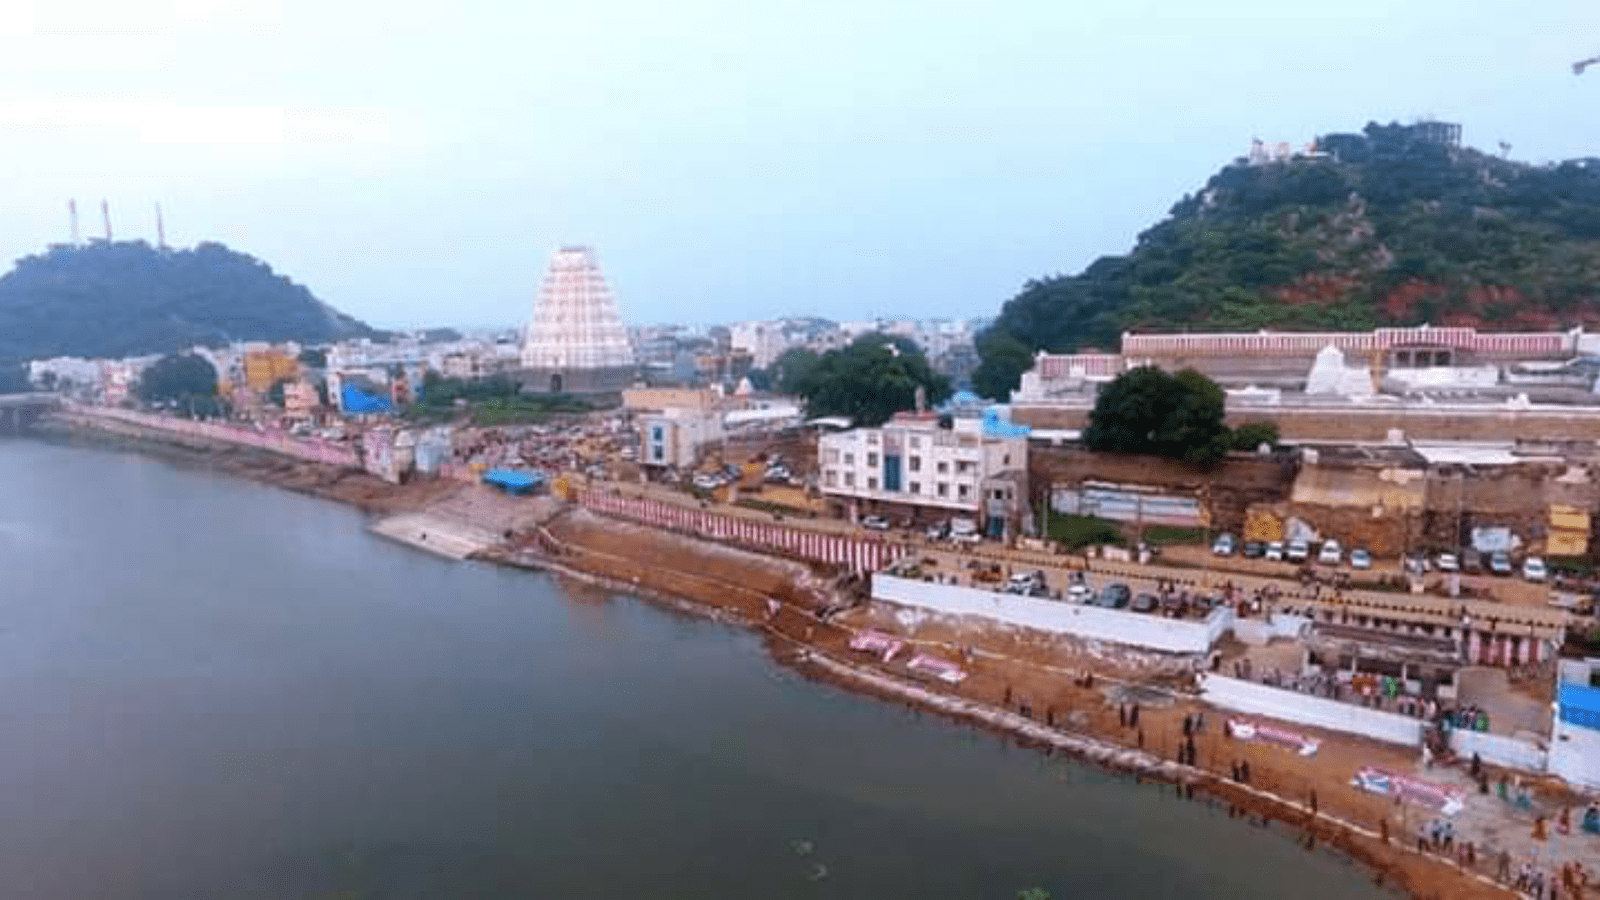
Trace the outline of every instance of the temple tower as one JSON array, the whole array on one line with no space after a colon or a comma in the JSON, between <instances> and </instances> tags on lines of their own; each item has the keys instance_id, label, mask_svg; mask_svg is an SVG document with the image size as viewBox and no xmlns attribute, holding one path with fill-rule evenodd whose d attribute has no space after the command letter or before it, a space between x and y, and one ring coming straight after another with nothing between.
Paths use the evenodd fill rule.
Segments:
<instances>
[{"instance_id":1,"label":"temple tower","mask_svg":"<svg viewBox=\"0 0 1600 900\"><path fill-rule=\"evenodd\" d=\"M591 393L619 391L631 385L636 375L635 359L627 332L592 248L580 246L561 247L552 258L537 299L521 352L523 391L543 393Z\"/></svg>"}]
</instances>

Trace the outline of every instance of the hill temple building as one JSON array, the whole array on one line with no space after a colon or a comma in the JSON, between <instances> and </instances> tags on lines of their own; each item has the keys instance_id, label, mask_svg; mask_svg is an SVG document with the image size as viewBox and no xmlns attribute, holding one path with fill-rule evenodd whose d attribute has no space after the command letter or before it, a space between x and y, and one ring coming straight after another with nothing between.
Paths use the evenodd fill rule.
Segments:
<instances>
[{"instance_id":1,"label":"hill temple building","mask_svg":"<svg viewBox=\"0 0 1600 900\"><path fill-rule=\"evenodd\" d=\"M632 385L636 372L635 356L625 327L593 250L583 246L564 246L554 254L542 284L524 340L521 355L523 390L538 393L615 393Z\"/></svg>"}]
</instances>

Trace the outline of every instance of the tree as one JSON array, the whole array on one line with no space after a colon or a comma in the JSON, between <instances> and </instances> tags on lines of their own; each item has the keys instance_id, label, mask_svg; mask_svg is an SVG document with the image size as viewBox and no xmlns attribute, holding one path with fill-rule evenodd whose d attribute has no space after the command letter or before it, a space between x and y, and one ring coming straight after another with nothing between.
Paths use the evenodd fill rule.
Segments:
<instances>
[{"instance_id":1,"label":"tree","mask_svg":"<svg viewBox=\"0 0 1600 900\"><path fill-rule=\"evenodd\" d=\"M28 371L26 363L20 361L0 359L0 394L26 393L32 391L32 386L28 378Z\"/></svg>"},{"instance_id":2,"label":"tree","mask_svg":"<svg viewBox=\"0 0 1600 900\"><path fill-rule=\"evenodd\" d=\"M858 426L876 426L886 421L896 412L913 408L918 387L923 389L930 404L945 400L952 393L948 379L932 370L921 350L909 339L871 333L858 338L845 348L828 351L795 387L798 394L805 399L807 416L845 416Z\"/></svg>"},{"instance_id":3,"label":"tree","mask_svg":"<svg viewBox=\"0 0 1600 900\"><path fill-rule=\"evenodd\" d=\"M267 395L268 402L282 409L285 405L285 391L286 387L293 379L284 378L274 382L269 388Z\"/></svg>"},{"instance_id":4,"label":"tree","mask_svg":"<svg viewBox=\"0 0 1600 900\"><path fill-rule=\"evenodd\" d=\"M1004 402L1019 387L1021 375L1033 366L1034 356L1028 344L997 328L992 328L983 332L975 342L981 361L972 374L973 388L980 396Z\"/></svg>"},{"instance_id":5,"label":"tree","mask_svg":"<svg viewBox=\"0 0 1600 900\"><path fill-rule=\"evenodd\" d=\"M771 381L779 392L791 395L799 395L804 384L820 362L820 357L815 351L801 347L795 347L787 350L774 360L768 370Z\"/></svg>"},{"instance_id":6,"label":"tree","mask_svg":"<svg viewBox=\"0 0 1600 900\"><path fill-rule=\"evenodd\" d=\"M164 356L144 370L138 384L137 394L145 403L180 403L201 398L214 398L218 390L218 377L216 369L204 358L194 354L183 353Z\"/></svg>"},{"instance_id":7,"label":"tree","mask_svg":"<svg viewBox=\"0 0 1600 900\"><path fill-rule=\"evenodd\" d=\"M1254 452L1263 444L1273 447L1277 446L1280 436L1279 429L1275 423L1268 421L1255 421L1241 425L1232 432L1232 447L1236 450Z\"/></svg>"},{"instance_id":8,"label":"tree","mask_svg":"<svg viewBox=\"0 0 1600 900\"><path fill-rule=\"evenodd\" d=\"M327 355L324 350L317 348L307 348L302 350L298 356L298 361L307 367L320 369L327 367Z\"/></svg>"},{"instance_id":9,"label":"tree","mask_svg":"<svg viewBox=\"0 0 1600 900\"><path fill-rule=\"evenodd\" d=\"M1231 444L1231 434L1224 422L1225 396L1219 385L1191 369L1173 375L1153 366L1142 366L1124 373L1101 389L1083 435L1084 442L1092 451L1153 454L1208 467L1224 458Z\"/></svg>"}]
</instances>

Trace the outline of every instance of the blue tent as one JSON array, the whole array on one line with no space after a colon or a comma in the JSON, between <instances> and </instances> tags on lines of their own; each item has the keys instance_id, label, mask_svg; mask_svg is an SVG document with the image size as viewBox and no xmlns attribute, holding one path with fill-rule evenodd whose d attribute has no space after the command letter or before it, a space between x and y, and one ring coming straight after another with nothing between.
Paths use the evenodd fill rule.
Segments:
<instances>
[{"instance_id":1,"label":"blue tent","mask_svg":"<svg viewBox=\"0 0 1600 900\"><path fill-rule=\"evenodd\" d=\"M370 394L361 390L353 385L346 383L341 386L341 405L345 413L363 414L368 413L385 413L390 411L391 405L388 396Z\"/></svg>"},{"instance_id":2,"label":"blue tent","mask_svg":"<svg viewBox=\"0 0 1600 900\"><path fill-rule=\"evenodd\" d=\"M510 494L519 495L531 493L543 486L545 482L544 474L537 472L528 472L506 469L494 469L485 472L482 477L483 483L497 487Z\"/></svg>"}]
</instances>

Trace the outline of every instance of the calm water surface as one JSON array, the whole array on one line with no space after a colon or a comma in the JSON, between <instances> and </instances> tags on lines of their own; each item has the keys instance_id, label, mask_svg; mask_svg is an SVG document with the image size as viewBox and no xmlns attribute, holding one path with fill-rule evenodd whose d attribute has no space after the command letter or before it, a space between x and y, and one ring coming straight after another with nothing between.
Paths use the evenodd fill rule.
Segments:
<instances>
[{"instance_id":1,"label":"calm water surface","mask_svg":"<svg viewBox=\"0 0 1600 900\"><path fill-rule=\"evenodd\" d=\"M360 514L337 505L136 456L27 442L0 442L0 898L131 898L887 898L1011 900L1019 889L1040 884L1061 898L1361 898L1381 896L1356 867L1166 793L1006 746L996 738L802 680L769 660L751 634L661 611L630 598L570 592L541 575L438 560L367 535Z\"/></svg>"}]
</instances>

